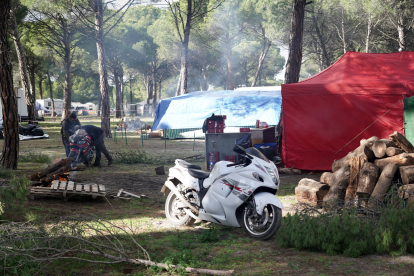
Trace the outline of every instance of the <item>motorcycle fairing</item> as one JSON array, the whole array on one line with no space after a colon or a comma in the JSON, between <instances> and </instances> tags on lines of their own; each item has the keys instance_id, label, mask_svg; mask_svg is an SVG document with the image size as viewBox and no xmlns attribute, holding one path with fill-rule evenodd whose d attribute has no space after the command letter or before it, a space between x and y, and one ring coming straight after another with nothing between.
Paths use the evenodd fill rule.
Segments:
<instances>
[{"instance_id":1,"label":"motorcycle fairing","mask_svg":"<svg viewBox=\"0 0 414 276\"><path fill-rule=\"evenodd\" d=\"M184 186L185 188L194 189L198 192L199 190L198 180L187 173L183 173L188 171L187 170L187 169L180 167L173 167L169 169L169 175L170 177L178 179Z\"/></svg>"}]
</instances>

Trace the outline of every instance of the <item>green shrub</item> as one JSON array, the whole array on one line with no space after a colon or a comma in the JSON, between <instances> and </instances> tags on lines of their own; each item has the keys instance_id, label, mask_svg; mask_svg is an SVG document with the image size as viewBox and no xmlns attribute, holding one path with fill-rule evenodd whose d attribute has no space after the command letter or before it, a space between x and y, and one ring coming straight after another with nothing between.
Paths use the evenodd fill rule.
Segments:
<instances>
[{"instance_id":1,"label":"green shrub","mask_svg":"<svg viewBox=\"0 0 414 276\"><path fill-rule=\"evenodd\" d=\"M318 215L298 211L293 215L288 214L283 220L282 225L277 235L276 239L278 244L283 247L294 247L298 249L304 249L324 252L329 255L342 254L353 257L380 252L388 253L392 255L400 255L407 252L414 253L414 205L409 206L402 200L394 197L391 203L377 208L371 217L366 214L362 215L359 208L353 207L347 209L338 210Z\"/></svg>"},{"instance_id":2,"label":"green shrub","mask_svg":"<svg viewBox=\"0 0 414 276\"><path fill-rule=\"evenodd\" d=\"M219 236L218 227L214 225L213 226L209 228L204 230L202 235L200 237L200 241L203 243L215 242L219 241Z\"/></svg>"},{"instance_id":3,"label":"green shrub","mask_svg":"<svg viewBox=\"0 0 414 276\"><path fill-rule=\"evenodd\" d=\"M149 157L147 156L146 152L138 150L132 150L126 151L128 150L123 150L117 152L113 154L114 160L116 163L131 164L158 164L158 162L155 158Z\"/></svg>"},{"instance_id":4,"label":"green shrub","mask_svg":"<svg viewBox=\"0 0 414 276\"><path fill-rule=\"evenodd\" d=\"M14 176L14 172L12 170L4 168L5 167L0 166L0 178L4 179L5 178L7 179L12 177Z\"/></svg>"},{"instance_id":5,"label":"green shrub","mask_svg":"<svg viewBox=\"0 0 414 276\"><path fill-rule=\"evenodd\" d=\"M30 185L30 180L24 176L19 178L13 175L13 179L9 182L9 187L4 187L0 189L0 216L6 211L13 208L16 202L16 201L21 204L25 199L26 201L26 196L30 193L28 189Z\"/></svg>"},{"instance_id":6,"label":"green shrub","mask_svg":"<svg viewBox=\"0 0 414 276\"><path fill-rule=\"evenodd\" d=\"M50 163L51 161L50 157L48 155L40 153L28 152L29 153L24 153L20 154L19 158L19 162L26 163Z\"/></svg>"}]
</instances>

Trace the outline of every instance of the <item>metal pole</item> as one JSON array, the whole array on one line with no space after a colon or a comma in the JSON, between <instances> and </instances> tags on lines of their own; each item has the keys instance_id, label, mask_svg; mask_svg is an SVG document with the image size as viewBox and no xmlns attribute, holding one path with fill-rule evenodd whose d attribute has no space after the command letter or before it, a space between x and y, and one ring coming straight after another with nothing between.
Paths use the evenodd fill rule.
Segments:
<instances>
[{"instance_id":1,"label":"metal pole","mask_svg":"<svg viewBox=\"0 0 414 276\"><path fill-rule=\"evenodd\" d=\"M127 140L127 135L126 126L125 129L125 135L126 145L128 145Z\"/></svg>"},{"instance_id":2,"label":"metal pole","mask_svg":"<svg viewBox=\"0 0 414 276\"><path fill-rule=\"evenodd\" d=\"M166 149L166 129L163 129L163 134L165 142L165 151Z\"/></svg>"},{"instance_id":3,"label":"metal pole","mask_svg":"<svg viewBox=\"0 0 414 276\"><path fill-rule=\"evenodd\" d=\"M123 139L123 128L121 123L121 132L122 138L120 139Z\"/></svg>"},{"instance_id":4,"label":"metal pole","mask_svg":"<svg viewBox=\"0 0 414 276\"><path fill-rule=\"evenodd\" d=\"M193 147L193 152L195 149L195 130L194 132L194 136Z\"/></svg>"},{"instance_id":5,"label":"metal pole","mask_svg":"<svg viewBox=\"0 0 414 276\"><path fill-rule=\"evenodd\" d=\"M142 126L141 128L141 134L142 146L143 148L143 135Z\"/></svg>"}]
</instances>

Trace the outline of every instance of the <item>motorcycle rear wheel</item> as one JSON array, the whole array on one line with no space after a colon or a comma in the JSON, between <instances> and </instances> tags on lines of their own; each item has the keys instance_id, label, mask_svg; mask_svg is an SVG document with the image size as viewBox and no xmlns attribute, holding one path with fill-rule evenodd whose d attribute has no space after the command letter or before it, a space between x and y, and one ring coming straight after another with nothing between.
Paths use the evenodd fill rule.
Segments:
<instances>
[{"instance_id":1,"label":"motorcycle rear wheel","mask_svg":"<svg viewBox=\"0 0 414 276\"><path fill-rule=\"evenodd\" d=\"M175 206L180 202L181 202L179 198L177 197L173 191L170 191L165 203L165 211L166 217L169 222L170 223L177 226L191 226L195 221L195 219L185 212L182 208L180 209L179 209Z\"/></svg>"},{"instance_id":2,"label":"motorcycle rear wheel","mask_svg":"<svg viewBox=\"0 0 414 276\"><path fill-rule=\"evenodd\" d=\"M261 217L256 217L252 216L253 212L251 205L245 207L242 213L241 225L244 230L250 237L261 240L267 240L274 236L280 227L282 219L282 213L281 209L271 204L265 206Z\"/></svg>"}]
</instances>

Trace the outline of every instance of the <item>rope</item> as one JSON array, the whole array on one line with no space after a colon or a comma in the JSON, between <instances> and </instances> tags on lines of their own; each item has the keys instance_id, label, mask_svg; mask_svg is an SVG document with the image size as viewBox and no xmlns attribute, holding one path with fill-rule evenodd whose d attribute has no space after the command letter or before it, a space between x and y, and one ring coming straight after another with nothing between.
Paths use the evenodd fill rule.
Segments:
<instances>
[{"instance_id":1,"label":"rope","mask_svg":"<svg viewBox=\"0 0 414 276\"><path fill-rule=\"evenodd\" d=\"M353 138L346 144L340 149L332 155L329 157L315 169L307 175L313 174L312 173L314 172L320 167L323 165L329 160L343 149L359 136L374 124L384 116L398 104L404 100L400 100L396 103L388 110L383 114L367 127L358 134Z\"/></svg>"}]
</instances>

